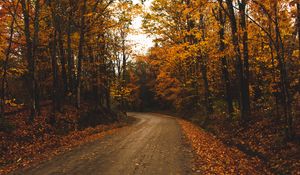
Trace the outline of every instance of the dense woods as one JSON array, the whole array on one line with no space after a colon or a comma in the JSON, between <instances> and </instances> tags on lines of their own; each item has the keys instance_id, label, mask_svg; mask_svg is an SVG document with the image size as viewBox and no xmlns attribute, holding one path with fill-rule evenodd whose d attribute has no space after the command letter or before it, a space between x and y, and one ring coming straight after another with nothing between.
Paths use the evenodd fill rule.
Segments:
<instances>
[{"instance_id":1,"label":"dense woods","mask_svg":"<svg viewBox=\"0 0 300 175\"><path fill-rule=\"evenodd\" d=\"M138 57L136 64L144 67L146 74L136 74L141 80L141 91L148 91L146 99L153 99L153 103L167 110L173 109L186 118L192 120L218 136L225 142L236 146L253 155L257 155L268 162L277 174L288 174L299 165L299 156L291 156L299 153L299 130L300 102L299 98L300 90L299 21L299 1L287 0L267 0L263 1L249 0L218 0L214 1L196 0L154 0L149 11L144 12L143 31L154 37L155 46L150 49L147 55ZM147 79L146 84L142 80Z\"/></svg>"},{"instance_id":2,"label":"dense woods","mask_svg":"<svg viewBox=\"0 0 300 175\"><path fill-rule=\"evenodd\" d=\"M287 139L292 139L295 135L295 122L299 117L299 91L300 84L299 79L300 75L299 68L299 1L264 1L264 2L248 0L204 1L194 0L179 1L157 0L152 3L151 11L144 13L144 21L143 25L145 32L156 37L155 41L156 45L150 49L149 54L140 58L140 64L147 64L149 89L154 92L158 103L164 104L165 108L172 107L179 111L193 113L190 111L199 112L206 116L203 122L208 122L212 114L226 113L225 117L231 120L240 120L243 125L260 113L269 118L273 118L281 122Z\"/></svg>"},{"instance_id":3,"label":"dense woods","mask_svg":"<svg viewBox=\"0 0 300 175\"><path fill-rule=\"evenodd\" d=\"M94 109L105 108L111 109L111 100L120 96L125 99L125 93L131 90L126 89L127 69L126 63L130 54L130 44L126 38L131 31L130 24L135 15L139 12L140 6L129 1L71 1L45 1L39 0L35 1L23 0L10 1L3 0L0 5L1 23L1 101L1 120L3 120L9 105L23 105L30 109L31 113L28 119L31 123L39 113L42 101L52 100L52 112L51 123L55 124L55 114L62 111L64 104L72 104L80 109L82 102L92 102ZM112 91L114 94L111 98Z\"/></svg>"},{"instance_id":4,"label":"dense woods","mask_svg":"<svg viewBox=\"0 0 300 175\"><path fill-rule=\"evenodd\" d=\"M228 141L230 137L237 140L230 140L247 152L265 160L274 172L283 173L295 172L299 164L299 157L294 157L299 153L300 107L300 1L293 0L153 0L150 9L143 7L144 0L137 3L127 0L0 0L0 113L1 153L10 148L18 149L19 144L32 143L35 137L41 137L40 142L48 136L44 133L60 134L118 119L122 112L133 110L141 111L156 110L177 111L179 115L196 123ZM143 16L143 31L154 39L154 44L145 55L132 53L134 45L127 39L133 32L132 22L136 16ZM22 141L16 137L7 143L13 132L28 138ZM7 164L7 160L0 158L0 167ZM17 161L18 157L12 157L9 163ZM15 148L15 143L20 141Z\"/></svg>"},{"instance_id":5,"label":"dense woods","mask_svg":"<svg viewBox=\"0 0 300 175\"><path fill-rule=\"evenodd\" d=\"M0 94L1 100L0 107L0 151L1 155L0 162L0 167L17 161L21 164L26 164L30 158L37 153L48 150L71 141L63 139L60 144L55 144L57 139L64 135L93 126L106 123L110 124L125 116L118 111L124 111L124 107L130 94L133 89L127 85L128 73L127 63L131 54L131 42L126 38L130 33L134 32L131 25L132 21L141 10L141 5L130 1L99 0L95 1L89 0L0 0L0 75L1 83ZM90 130L87 132L83 132L81 136L94 132ZM78 134L68 137L77 139ZM97 131L103 131L102 127Z\"/></svg>"}]
</instances>

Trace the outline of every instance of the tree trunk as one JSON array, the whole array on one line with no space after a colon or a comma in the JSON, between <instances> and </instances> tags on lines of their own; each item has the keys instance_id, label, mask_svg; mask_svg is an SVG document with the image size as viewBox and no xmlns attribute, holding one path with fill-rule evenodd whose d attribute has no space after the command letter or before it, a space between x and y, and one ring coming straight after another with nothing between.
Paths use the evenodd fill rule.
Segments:
<instances>
[{"instance_id":1,"label":"tree trunk","mask_svg":"<svg viewBox=\"0 0 300 175\"><path fill-rule=\"evenodd\" d=\"M106 106L110 111L111 107L111 103L110 88L110 80L109 75L110 77L110 72L109 72L107 67L109 66L105 65L104 66L104 72L106 73L107 77L105 77L105 88L104 86L105 96Z\"/></svg>"},{"instance_id":2,"label":"tree trunk","mask_svg":"<svg viewBox=\"0 0 300 175\"><path fill-rule=\"evenodd\" d=\"M202 77L204 85L205 101L205 105L206 109L207 117L214 112L213 111L213 110L211 98L211 93L209 88L209 84L207 76L207 67L206 62L205 60L201 60L200 62L201 66L200 64L201 69ZM206 57L205 55L206 58L202 57L202 59L207 59L207 55Z\"/></svg>"},{"instance_id":3,"label":"tree trunk","mask_svg":"<svg viewBox=\"0 0 300 175\"><path fill-rule=\"evenodd\" d=\"M35 64L38 58L38 54L39 36L39 25L40 7L40 0L36 0L35 3L35 9L34 26L33 44L32 46L33 52L32 50L34 62ZM40 113L40 102L39 104L40 98L39 84L38 79L36 73L34 73L34 77L35 91L35 107L37 111L37 113Z\"/></svg>"},{"instance_id":4,"label":"tree trunk","mask_svg":"<svg viewBox=\"0 0 300 175\"><path fill-rule=\"evenodd\" d=\"M63 42L64 44L63 40L62 27L60 23L61 22L56 23L58 24L58 38L60 54L61 62L62 73L63 87L63 92L62 96L63 100L66 94L67 94L68 88L67 76L66 67L65 52Z\"/></svg>"},{"instance_id":5,"label":"tree trunk","mask_svg":"<svg viewBox=\"0 0 300 175\"><path fill-rule=\"evenodd\" d=\"M249 58L248 39L248 35L246 19L246 0L241 0L241 2L239 2L239 8L240 20L240 24L243 34L242 34L243 54L244 61L243 68L243 86L241 94L242 94L244 103L243 101L242 105L243 105L244 118L241 119L248 120L251 114L250 102L249 87Z\"/></svg>"},{"instance_id":6,"label":"tree trunk","mask_svg":"<svg viewBox=\"0 0 300 175\"><path fill-rule=\"evenodd\" d=\"M274 8L273 6L275 17L275 26L276 42L276 46L277 54L276 56L278 61L280 73L281 86L281 90L283 101L285 124L285 132L287 139L293 139L294 134L293 125L293 118L291 108L291 99L289 89L289 81L285 63L285 50L280 31L279 24L278 9L277 5L277 0L275 0L274 3Z\"/></svg>"},{"instance_id":7,"label":"tree trunk","mask_svg":"<svg viewBox=\"0 0 300 175\"><path fill-rule=\"evenodd\" d=\"M297 5L297 24L298 38L298 58L300 58L300 2L298 2ZM298 87L298 91L300 94L300 77L299 75L298 82L299 80Z\"/></svg>"},{"instance_id":8,"label":"tree trunk","mask_svg":"<svg viewBox=\"0 0 300 175\"><path fill-rule=\"evenodd\" d=\"M122 29L121 33L122 45L122 76L121 89L126 87L127 81L127 60L125 40L126 40L125 32ZM121 106L122 110L125 110L126 106L125 98L124 96L124 92L121 92Z\"/></svg>"},{"instance_id":9,"label":"tree trunk","mask_svg":"<svg viewBox=\"0 0 300 175\"><path fill-rule=\"evenodd\" d=\"M30 105L31 113L29 117L29 122L31 122L33 121L36 114L36 93L35 74L35 61L33 55L32 42L30 34L30 24L29 9L27 8L27 4L29 8L29 4L26 3L25 0L21 0L22 9L24 22L24 30L26 42L26 56L28 64L27 68L29 72L29 85L30 101Z\"/></svg>"},{"instance_id":10,"label":"tree trunk","mask_svg":"<svg viewBox=\"0 0 300 175\"><path fill-rule=\"evenodd\" d=\"M269 42L270 52L272 67L272 79L273 83L276 83L277 85L276 78L276 68L274 55L274 51L273 47L272 38L269 38ZM273 93L273 94L275 101L275 114L276 116L274 117L278 119L280 117L279 114L279 97L277 92ZM271 37L272 35L272 18L271 20L269 16L268 23L268 30L270 34Z\"/></svg>"},{"instance_id":11,"label":"tree trunk","mask_svg":"<svg viewBox=\"0 0 300 175\"><path fill-rule=\"evenodd\" d=\"M234 11L233 3L232 0L226 0L226 5L227 3L229 17L230 21L232 37L232 42L234 46L235 55L236 61L236 72L239 85L239 95L240 101L239 99L240 105L240 116L243 121L247 120L248 115L249 116L248 112L244 107L246 106L246 102L244 98L245 98L243 94L243 89L245 89L244 76L243 65L239 43L238 32L237 23Z\"/></svg>"},{"instance_id":12,"label":"tree trunk","mask_svg":"<svg viewBox=\"0 0 300 175\"><path fill-rule=\"evenodd\" d=\"M58 76L58 71L57 54L57 50L59 39L57 39L60 28L60 17L58 16L58 12L57 1L54 1L54 3L49 5L51 9L52 15L52 23L54 27L53 32L50 37L50 41L49 45L51 58L52 66L52 74L53 78L52 87L52 107L53 109L52 114L50 118L50 124L54 125L56 122L56 114L58 110L59 112L61 105L60 100L61 94L58 92L60 92Z\"/></svg>"},{"instance_id":13,"label":"tree trunk","mask_svg":"<svg viewBox=\"0 0 300 175\"><path fill-rule=\"evenodd\" d=\"M69 88L69 93L70 91L73 95L74 89L74 79L75 75L74 70L74 61L72 53L71 42L71 26L73 13L73 9L70 9L69 15L68 17L67 34L67 48L68 66L68 70ZM72 0L70 0L69 4L71 8L72 6Z\"/></svg>"},{"instance_id":14,"label":"tree trunk","mask_svg":"<svg viewBox=\"0 0 300 175\"><path fill-rule=\"evenodd\" d=\"M81 17L80 34L80 38L78 48L78 57L77 74L77 85L76 83L77 96L76 105L78 109L80 109L81 101L81 95L80 97L81 91L81 80L82 68L83 50L84 43L85 31L85 15L87 0L83 0L84 3L81 9Z\"/></svg>"},{"instance_id":15,"label":"tree trunk","mask_svg":"<svg viewBox=\"0 0 300 175\"><path fill-rule=\"evenodd\" d=\"M52 125L56 123L56 112L58 108L59 104L58 84L58 76L57 69L58 69L56 53L57 41L56 37L57 33L56 30L55 30L51 39L50 45L51 51L50 49L51 54L52 70L53 77L52 96L52 102L53 108L52 115L50 119L50 124L52 124Z\"/></svg>"},{"instance_id":16,"label":"tree trunk","mask_svg":"<svg viewBox=\"0 0 300 175\"><path fill-rule=\"evenodd\" d=\"M211 96L211 92L209 88L209 84L207 74L207 65L208 55L205 53L200 53L200 67L202 75L203 82L204 84L205 102L207 117L207 119L209 115L213 113L213 106ZM206 28L205 27L204 17L201 13L200 18L200 29L202 29L202 40L205 41L206 39L205 33Z\"/></svg>"},{"instance_id":17,"label":"tree trunk","mask_svg":"<svg viewBox=\"0 0 300 175\"><path fill-rule=\"evenodd\" d=\"M231 91L231 84L228 70L228 66L226 56L222 56L221 60L222 64L222 72L225 85L225 89L227 105L227 110L230 117L232 117L232 115L234 111L233 107L233 103ZM219 30L220 43L219 50L220 52L224 52L226 47L225 44L225 27L226 17L223 13L221 9L219 9L219 19L221 26Z\"/></svg>"}]
</instances>

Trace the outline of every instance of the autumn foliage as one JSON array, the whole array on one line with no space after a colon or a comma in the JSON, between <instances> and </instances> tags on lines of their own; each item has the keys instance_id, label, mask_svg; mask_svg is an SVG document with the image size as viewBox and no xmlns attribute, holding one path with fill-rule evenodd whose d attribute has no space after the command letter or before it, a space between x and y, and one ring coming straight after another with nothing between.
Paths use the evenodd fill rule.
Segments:
<instances>
[{"instance_id":1,"label":"autumn foliage","mask_svg":"<svg viewBox=\"0 0 300 175\"><path fill-rule=\"evenodd\" d=\"M73 140L80 139L92 133L104 130L119 119L118 115L125 116L124 111L161 109L178 112L187 119L212 132L224 142L228 142L255 158L249 158L235 148L231 149L225 148L220 142L188 122L179 121L196 152L203 160L199 166L203 172L211 173L248 174L270 173L264 166L255 168L257 164L266 164L272 171L284 174L298 173L299 156L300 116L300 5L299 0L169 0L152 0L150 8L142 8L144 0L138 3L128 0L0 0L0 144L1 159L0 166L15 164L28 164L26 158L62 145L70 145ZM143 22L142 31L153 38L153 45L146 54L133 54L134 44L129 41L130 36L136 32L132 27L133 21L136 16L142 16ZM83 130L91 126L97 128Z\"/></svg>"},{"instance_id":2,"label":"autumn foliage","mask_svg":"<svg viewBox=\"0 0 300 175\"><path fill-rule=\"evenodd\" d=\"M146 83L137 81L139 87L147 92L147 99L152 99L152 104L160 109L176 111L183 117L192 121L212 132L223 141L237 147L252 156L257 156L275 172L281 174L291 174L300 171L296 168L299 164L299 145L300 108L299 97L300 89L299 34L300 8L299 1L275 0L258 1L254 0L221 0L213 1L191 0L176 1L170 0L154 0L149 10L144 11L144 16L143 26L144 32L155 38L153 46L146 55L140 56L137 65L144 65L145 74L141 76L137 75L140 79L147 79Z\"/></svg>"},{"instance_id":3,"label":"autumn foliage","mask_svg":"<svg viewBox=\"0 0 300 175\"><path fill-rule=\"evenodd\" d=\"M59 148L71 146L90 138L90 135L101 136L103 131L114 128L120 125L120 120L126 119L125 108L127 102L134 88L129 82L130 77L127 63L131 53L131 43L126 39L129 34L133 32L131 22L140 10L140 5L129 1L118 1L106 0L102 1L82 0L12 0L0 0L0 7L0 131L0 151L1 155L0 162L0 174L28 164L39 155L46 157L53 151Z\"/></svg>"}]
</instances>

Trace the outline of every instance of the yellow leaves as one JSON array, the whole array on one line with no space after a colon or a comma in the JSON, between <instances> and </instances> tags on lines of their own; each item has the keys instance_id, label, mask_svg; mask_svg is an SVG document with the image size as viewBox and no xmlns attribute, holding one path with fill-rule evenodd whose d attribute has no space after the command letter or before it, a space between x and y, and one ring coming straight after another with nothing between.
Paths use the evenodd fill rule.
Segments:
<instances>
[{"instance_id":1,"label":"yellow leaves","mask_svg":"<svg viewBox=\"0 0 300 175\"><path fill-rule=\"evenodd\" d=\"M8 70L8 74L10 75L19 76L23 75L27 70L21 67L17 67L19 68L11 68Z\"/></svg>"},{"instance_id":2,"label":"yellow leaves","mask_svg":"<svg viewBox=\"0 0 300 175\"><path fill-rule=\"evenodd\" d=\"M160 73L157 78L157 82L155 87L157 95L164 99L165 99L172 102L172 101L176 100L176 99L181 91L180 83L176 78L172 78L171 76L164 72L160 72Z\"/></svg>"},{"instance_id":3,"label":"yellow leaves","mask_svg":"<svg viewBox=\"0 0 300 175\"><path fill-rule=\"evenodd\" d=\"M78 32L74 32L72 35L72 38L76 39L74 40L79 40L80 36Z\"/></svg>"},{"instance_id":4,"label":"yellow leaves","mask_svg":"<svg viewBox=\"0 0 300 175\"><path fill-rule=\"evenodd\" d=\"M123 100L129 101L133 101L134 99L133 95L134 93L134 92L138 91L138 87L131 83L127 84L125 84L123 80L116 80L112 85L110 93L111 93L111 97L115 100L120 102L121 101L125 101Z\"/></svg>"},{"instance_id":5,"label":"yellow leaves","mask_svg":"<svg viewBox=\"0 0 300 175\"><path fill-rule=\"evenodd\" d=\"M94 13L93 12L83 15L86 17L90 17L94 15Z\"/></svg>"},{"instance_id":6,"label":"yellow leaves","mask_svg":"<svg viewBox=\"0 0 300 175\"><path fill-rule=\"evenodd\" d=\"M184 8L183 13L182 11L183 15L187 16L185 15L191 15L191 12L195 11L192 9L194 8L186 8L188 7Z\"/></svg>"},{"instance_id":7,"label":"yellow leaves","mask_svg":"<svg viewBox=\"0 0 300 175\"><path fill-rule=\"evenodd\" d=\"M8 99L10 100L5 100L5 104L6 104L12 107L21 107L25 104L20 104L16 103L16 99Z\"/></svg>"},{"instance_id":8,"label":"yellow leaves","mask_svg":"<svg viewBox=\"0 0 300 175\"><path fill-rule=\"evenodd\" d=\"M299 55L299 50L294 50L292 56L294 57L298 57Z\"/></svg>"}]
</instances>

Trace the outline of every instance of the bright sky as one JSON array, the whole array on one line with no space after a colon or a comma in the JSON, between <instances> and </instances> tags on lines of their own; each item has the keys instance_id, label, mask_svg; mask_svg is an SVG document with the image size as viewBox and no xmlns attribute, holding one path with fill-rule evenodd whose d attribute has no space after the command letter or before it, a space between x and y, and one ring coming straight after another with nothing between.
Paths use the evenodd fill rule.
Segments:
<instances>
[{"instance_id":1,"label":"bright sky","mask_svg":"<svg viewBox=\"0 0 300 175\"><path fill-rule=\"evenodd\" d=\"M143 20L141 16L140 16L136 18L135 18L132 23L132 26L137 32L128 36L128 40L130 40L134 45L133 49L134 53L139 54L146 54L148 49L154 45L152 41L154 39L149 37L145 34L144 34L141 28L142 26L142 20ZM152 0L147 0L144 4L144 8L149 9L149 8L151 4ZM134 3L140 3L140 0L133 0Z\"/></svg>"}]
</instances>

